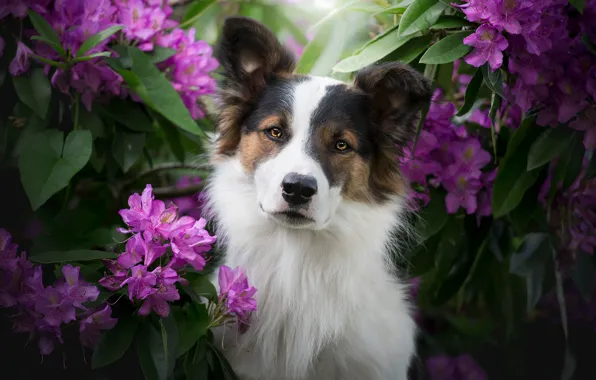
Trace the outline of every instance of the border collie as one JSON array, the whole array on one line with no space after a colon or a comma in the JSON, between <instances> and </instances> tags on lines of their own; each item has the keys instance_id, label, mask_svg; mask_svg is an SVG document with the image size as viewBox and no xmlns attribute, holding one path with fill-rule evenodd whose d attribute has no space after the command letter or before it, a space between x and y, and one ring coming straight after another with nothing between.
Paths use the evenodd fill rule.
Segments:
<instances>
[{"instance_id":1,"label":"border collie","mask_svg":"<svg viewBox=\"0 0 596 380\"><path fill-rule=\"evenodd\" d=\"M226 327L216 332L227 358L242 379L295 380L405 380L415 349L416 328L407 297L407 286L395 278L390 259L390 247L397 243L394 232L405 226L403 214L408 187L399 172L398 159L401 149L415 133L415 124L423 105L431 99L431 85L421 74L404 64L390 63L370 66L358 72L352 85L329 78L294 74L295 59L265 26L249 18L234 17L226 19L216 55L225 72L219 95L219 121L211 158L214 169L207 191L217 233L222 243L225 265L242 267L255 287L258 307L247 331L239 332L236 327Z\"/></svg>"}]
</instances>

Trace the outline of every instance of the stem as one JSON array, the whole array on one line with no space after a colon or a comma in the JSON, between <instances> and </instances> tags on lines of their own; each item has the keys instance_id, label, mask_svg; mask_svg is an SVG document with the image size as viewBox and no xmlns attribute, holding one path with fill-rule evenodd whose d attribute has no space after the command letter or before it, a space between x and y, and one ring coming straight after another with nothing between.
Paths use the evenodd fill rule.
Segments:
<instances>
[{"instance_id":1,"label":"stem","mask_svg":"<svg viewBox=\"0 0 596 380\"><path fill-rule=\"evenodd\" d=\"M194 195L204 189L204 182L199 184L190 186L182 188L170 187L165 187L153 189L153 193L156 197L167 198L173 198Z\"/></svg>"},{"instance_id":2,"label":"stem","mask_svg":"<svg viewBox=\"0 0 596 380\"><path fill-rule=\"evenodd\" d=\"M154 174L161 171L165 171L179 169L205 170L209 169L209 165L205 164L197 165L192 165L181 163L163 163L165 164L156 165L151 168L140 173L135 177L129 180L122 184L122 188L128 187L143 178Z\"/></svg>"},{"instance_id":3,"label":"stem","mask_svg":"<svg viewBox=\"0 0 596 380\"><path fill-rule=\"evenodd\" d=\"M80 98L80 94L77 92L74 97L74 107L73 126L73 130L77 130L79 122L79 118Z\"/></svg>"}]
</instances>

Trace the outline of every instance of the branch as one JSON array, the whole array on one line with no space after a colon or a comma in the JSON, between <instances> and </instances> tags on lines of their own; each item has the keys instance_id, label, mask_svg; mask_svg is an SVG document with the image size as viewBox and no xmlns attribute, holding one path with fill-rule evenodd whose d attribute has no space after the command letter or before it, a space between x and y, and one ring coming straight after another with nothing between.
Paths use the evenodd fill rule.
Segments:
<instances>
[{"instance_id":1,"label":"branch","mask_svg":"<svg viewBox=\"0 0 596 380\"><path fill-rule=\"evenodd\" d=\"M166 163L162 164L156 165L151 168L139 173L138 175L122 183L120 187L123 188L129 187L139 180L143 178L151 175L161 171L180 169L205 170L209 170L209 165L207 164L192 165L180 163Z\"/></svg>"},{"instance_id":2,"label":"branch","mask_svg":"<svg viewBox=\"0 0 596 380\"><path fill-rule=\"evenodd\" d=\"M185 187L173 187L175 186L168 187L164 187L153 189L153 194L157 197L165 199L172 198L187 196L191 196L196 194L201 191L204 187L204 183L202 182L198 184Z\"/></svg>"}]
</instances>

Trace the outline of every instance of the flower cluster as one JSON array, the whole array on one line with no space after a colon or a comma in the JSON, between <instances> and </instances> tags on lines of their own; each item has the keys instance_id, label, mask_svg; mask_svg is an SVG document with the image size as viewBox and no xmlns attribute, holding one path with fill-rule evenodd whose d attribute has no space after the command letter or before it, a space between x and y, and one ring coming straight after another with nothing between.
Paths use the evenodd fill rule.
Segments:
<instances>
[{"instance_id":1,"label":"flower cluster","mask_svg":"<svg viewBox=\"0 0 596 380\"><path fill-rule=\"evenodd\" d=\"M151 185L147 185L141 196L135 193L128 198L129 209L120 210L120 215L129 228L120 230L120 232L133 235L127 241L125 250L116 260L104 262L111 273L100 280L100 284L110 290L117 290L127 286L129 299L133 301L143 301L138 314L147 315L152 311L163 317L168 316L170 309L169 302L180 299L175 283L185 284L186 280L181 277L178 271L190 267L196 271L201 271L206 264L205 253L209 251L216 238L205 229L206 219L196 219L190 216L178 217L177 207L172 203L168 206L162 201L154 199Z\"/></svg>"},{"instance_id":2,"label":"flower cluster","mask_svg":"<svg viewBox=\"0 0 596 380\"><path fill-rule=\"evenodd\" d=\"M430 380L482 380L487 379L487 375L485 372L475 361L469 354L463 354L457 357L451 357L444 355L439 355L431 357L426 360L426 365Z\"/></svg>"},{"instance_id":3,"label":"flower cluster","mask_svg":"<svg viewBox=\"0 0 596 380\"><path fill-rule=\"evenodd\" d=\"M80 268L69 265L62 266L62 276L51 286L44 287L41 266L34 266L26 257L25 251L18 255L18 246L12 242L12 236L5 230L0 228L0 306L15 309L17 313L14 318L14 330L18 332L25 332L38 337L40 351L44 356L53 352L55 341L62 343L62 326L80 319L80 337L83 344L92 347L96 344L99 336L99 331L113 328L117 320L111 317L111 309L108 304L102 309L89 309L84 303L96 301L99 295L99 290L94 286L84 281L80 276Z\"/></svg>"},{"instance_id":4,"label":"flower cluster","mask_svg":"<svg viewBox=\"0 0 596 380\"><path fill-rule=\"evenodd\" d=\"M227 266L223 265L219 268L218 280L219 286L219 293L218 302L215 307L211 307L210 312L212 321L210 326L215 327L235 319L237 323L239 331L244 332L249 325L251 313L257 310L257 305L254 296L256 292L256 288L249 285L247 277L241 268L237 268L233 269Z\"/></svg>"},{"instance_id":5,"label":"flower cluster","mask_svg":"<svg viewBox=\"0 0 596 380\"><path fill-rule=\"evenodd\" d=\"M198 97L214 92L216 81L208 74L219 65L211 55L211 47L203 41L196 41L194 28L187 31L177 27L177 22L171 19L173 9L162 0L29 0L27 1L9 1L7 5L0 6L0 19L9 15L20 18L24 17L28 8L35 10L49 22L59 36L61 44L68 54L73 54L91 36L112 26L121 25L125 28L119 33L107 39L88 52L88 54L110 52L114 57L119 55L114 49L116 44L134 45L146 52L151 52L160 47L174 50L175 54L158 65L170 80L194 118L202 117L203 113L198 104ZM101 58L95 58L83 62L79 62L67 68L59 68L54 71L51 78L52 85L68 95L71 88L80 94L83 103L89 111L94 99L113 96L127 97L128 92L122 88L123 79ZM10 65L11 75L21 75L29 69L32 53L46 60L61 61L60 55L42 41L35 41L32 49L19 40L16 55ZM50 73L50 66L45 64L45 72ZM25 34L31 36L36 32L29 30Z\"/></svg>"},{"instance_id":6,"label":"flower cluster","mask_svg":"<svg viewBox=\"0 0 596 380\"><path fill-rule=\"evenodd\" d=\"M447 190L446 203L447 212L451 214L456 213L460 207L464 208L468 214L489 215L491 211L490 207L491 191L496 172L481 170L491 162L491 154L483 149L479 138L468 133L464 125L455 125L452 120L456 112L455 104L445 100L440 90L437 90L413 153L411 146L405 149L401 164L401 168L405 176L416 185L417 191L412 192L413 197L424 205L429 201L429 187L442 187Z\"/></svg>"},{"instance_id":7,"label":"flower cluster","mask_svg":"<svg viewBox=\"0 0 596 380\"><path fill-rule=\"evenodd\" d=\"M544 126L555 126L559 123L567 123L576 130L585 131L584 142L587 149L593 150L596 146L596 107L594 103L596 96L596 58L583 41L584 37L593 42L596 36L596 26L593 21L596 16L596 0L585 0L583 15L565 0L524 1L514 0L469 0L460 7L470 21L483 23L475 32L463 41L475 49L464 59L470 64L477 67L487 62L493 70L502 66L504 50L508 57L508 71L516 76L507 92L508 97L525 112L538 107L538 124Z\"/></svg>"}]
</instances>

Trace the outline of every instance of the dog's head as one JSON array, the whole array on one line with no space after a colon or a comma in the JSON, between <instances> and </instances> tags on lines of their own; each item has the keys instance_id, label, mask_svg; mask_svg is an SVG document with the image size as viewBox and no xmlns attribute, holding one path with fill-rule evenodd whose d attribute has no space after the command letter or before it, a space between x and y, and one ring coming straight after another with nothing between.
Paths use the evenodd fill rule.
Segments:
<instances>
[{"instance_id":1,"label":"dog's head","mask_svg":"<svg viewBox=\"0 0 596 380\"><path fill-rule=\"evenodd\" d=\"M400 175L397 159L402 148L414 135L416 120L423 105L431 99L431 87L429 81L416 71L403 64L391 63L370 66L357 73L353 84L347 85L333 79L293 74L295 59L265 26L249 18L233 17L226 20L216 55L225 72L225 78L220 89L220 114L214 158L231 157L239 161L256 194L256 202L263 215L291 228L323 229L329 224L339 206L346 201L378 204L405 195L406 185Z\"/></svg>"}]
</instances>

